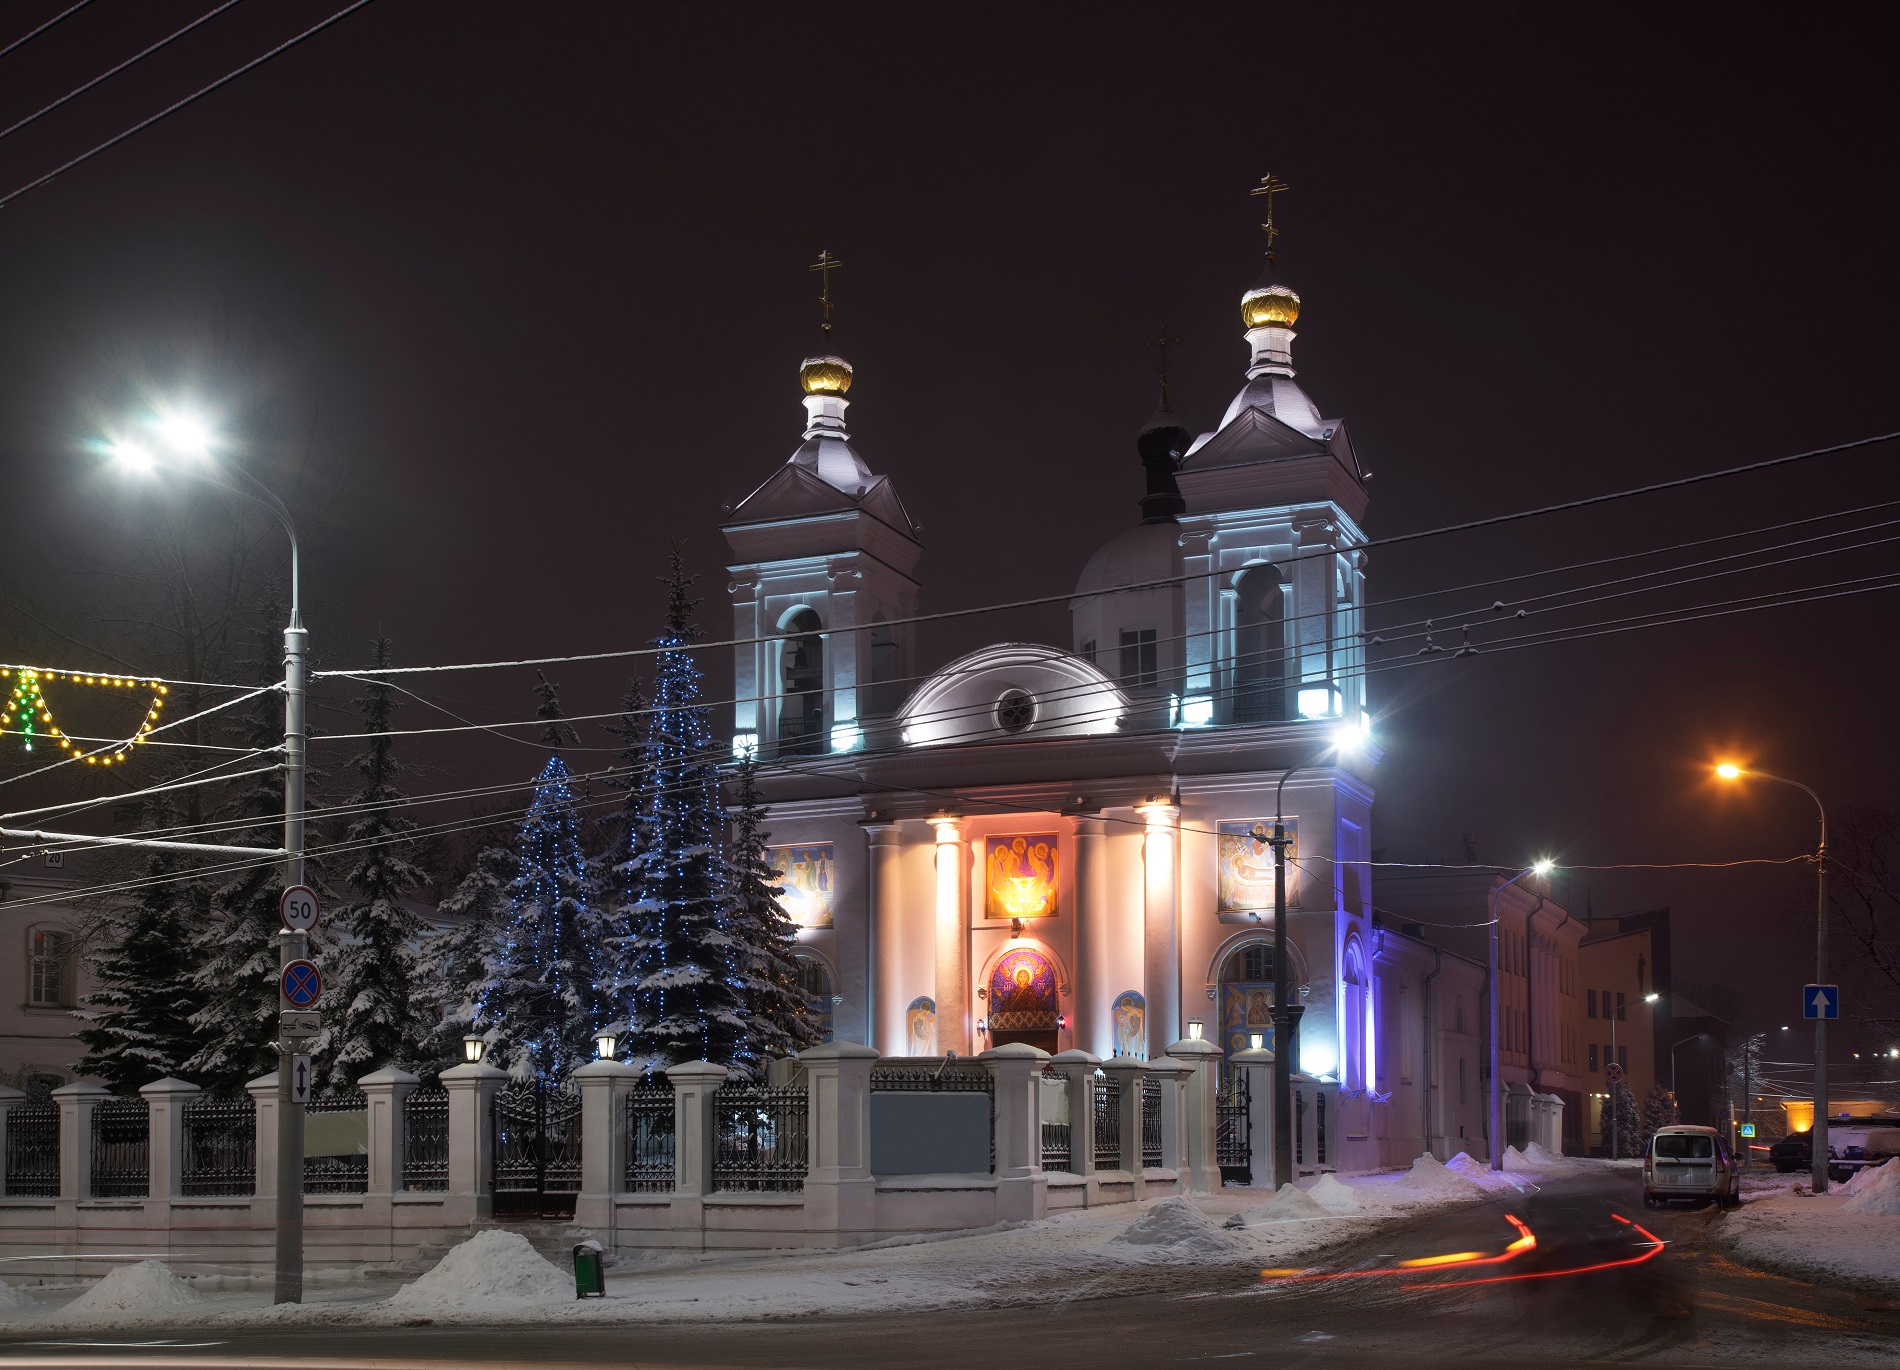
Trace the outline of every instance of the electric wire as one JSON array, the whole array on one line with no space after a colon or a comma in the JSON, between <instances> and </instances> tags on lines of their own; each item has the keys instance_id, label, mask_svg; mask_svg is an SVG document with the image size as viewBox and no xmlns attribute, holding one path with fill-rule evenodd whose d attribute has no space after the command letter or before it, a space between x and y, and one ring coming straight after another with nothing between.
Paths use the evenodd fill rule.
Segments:
<instances>
[{"instance_id":1,"label":"electric wire","mask_svg":"<svg viewBox=\"0 0 1900 1370\"><path fill-rule=\"evenodd\" d=\"M239 0L224 1L202 16L49 104L0 131L0 139L4 139L178 39L235 5Z\"/></svg>"},{"instance_id":2,"label":"electric wire","mask_svg":"<svg viewBox=\"0 0 1900 1370\"><path fill-rule=\"evenodd\" d=\"M92 0L77 0L77 2L0 50L0 58L3 58L28 42L90 4Z\"/></svg>"},{"instance_id":3,"label":"electric wire","mask_svg":"<svg viewBox=\"0 0 1900 1370\"><path fill-rule=\"evenodd\" d=\"M42 186L227 84L334 24L368 4L372 0L353 1L323 20L151 116L0 198L0 210L15 200Z\"/></svg>"}]
</instances>

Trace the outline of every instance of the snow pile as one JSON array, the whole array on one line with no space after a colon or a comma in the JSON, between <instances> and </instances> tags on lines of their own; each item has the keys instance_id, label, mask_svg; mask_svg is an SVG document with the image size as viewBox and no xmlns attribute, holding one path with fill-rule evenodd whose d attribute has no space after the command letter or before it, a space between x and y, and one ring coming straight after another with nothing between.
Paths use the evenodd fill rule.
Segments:
<instances>
[{"instance_id":1,"label":"snow pile","mask_svg":"<svg viewBox=\"0 0 1900 1370\"><path fill-rule=\"evenodd\" d=\"M1862 1215L1900 1216L1900 1164L1890 1161L1877 1168L1866 1168L1848 1184L1849 1196L1840 1206L1840 1212ZM1855 1185L1862 1186L1855 1192Z\"/></svg>"},{"instance_id":2,"label":"snow pile","mask_svg":"<svg viewBox=\"0 0 1900 1370\"><path fill-rule=\"evenodd\" d=\"M1445 1163L1445 1169L1453 1175L1462 1177L1481 1189L1491 1192L1522 1192L1531 1182L1521 1167L1515 1176L1508 1170L1493 1172L1485 1163L1477 1161L1462 1150ZM1510 1156L1518 1154L1508 1149L1507 1161Z\"/></svg>"},{"instance_id":3,"label":"snow pile","mask_svg":"<svg viewBox=\"0 0 1900 1370\"><path fill-rule=\"evenodd\" d=\"M0 1309L15 1308L28 1306L31 1300L8 1284L4 1280L0 1280Z\"/></svg>"},{"instance_id":4,"label":"snow pile","mask_svg":"<svg viewBox=\"0 0 1900 1370\"><path fill-rule=\"evenodd\" d=\"M1272 1199L1262 1206L1232 1215L1223 1226L1232 1229L1241 1229L1258 1224L1326 1218L1332 1216L1328 1210L1307 1193L1290 1183L1282 1186ZM1334 1181L1335 1185L1343 1191L1344 1186Z\"/></svg>"},{"instance_id":5,"label":"snow pile","mask_svg":"<svg viewBox=\"0 0 1900 1370\"><path fill-rule=\"evenodd\" d=\"M1164 1249L1169 1252L1193 1256L1216 1256L1237 1254L1242 1248L1239 1239L1223 1231L1209 1218L1181 1197L1170 1197L1159 1202L1144 1216L1111 1240L1109 1244Z\"/></svg>"},{"instance_id":6,"label":"snow pile","mask_svg":"<svg viewBox=\"0 0 1900 1370\"><path fill-rule=\"evenodd\" d=\"M160 1312L200 1302L202 1296L188 1284L174 1275L163 1261L149 1259L138 1263L115 1268L93 1287L62 1309L62 1317L91 1314L123 1314Z\"/></svg>"},{"instance_id":7,"label":"snow pile","mask_svg":"<svg viewBox=\"0 0 1900 1370\"><path fill-rule=\"evenodd\" d=\"M1360 1195L1354 1190L1329 1173L1325 1173L1308 1189L1307 1194L1320 1207L1331 1213L1349 1213L1361 1211L1362 1207Z\"/></svg>"},{"instance_id":8,"label":"snow pile","mask_svg":"<svg viewBox=\"0 0 1900 1370\"><path fill-rule=\"evenodd\" d=\"M1468 1197L1479 1187L1465 1175L1448 1168L1428 1152L1416 1159L1407 1175L1401 1178L1399 1184L1408 1189L1446 1198Z\"/></svg>"},{"instance_id":9,"label":"snow pile","mask_svg":"<svg viewBox=\"0 0 1900 1370\"><path fill-rule=\"evenodd\" d=\"M1847 1196L1856 1196L1875 1186L1890 1183L1892 1171L1900 1170L1900 1162L1890 1160L1878 1166L1869 1166L1859 1169L1839 1192Z\"/></svg>"},{"instance_id":10,"label":"snow pile","mask_svg":"<svg viewBox=\"0 0 1900 1370\"><path fill-rule=\"evenodd\" d=\"M397 1308L480 1306L535 1303L575 1297L571 1278L539 1254L520 1233L491 1228L452 1248L434 1268L401 1289L386 1302Z\"/></svg>"},{"instance_id":11,"label":"snow pile","mask_svg":"<svg viewBox=\"0 0 1900 1370\"><path fill-rule=\"evenodd\" d=\"M1514 1147L1507 1151L1506 1164L1508 1168L1513 1168L1511 1164L1513 1155L1518 1157L1522 1168L1528 1169L1549 1168L1560 1168L1572 1165L1576 1159L1552 1152L1533 1141L1523 1153L1517 1153Z\"/></svg>"}]
</instances>

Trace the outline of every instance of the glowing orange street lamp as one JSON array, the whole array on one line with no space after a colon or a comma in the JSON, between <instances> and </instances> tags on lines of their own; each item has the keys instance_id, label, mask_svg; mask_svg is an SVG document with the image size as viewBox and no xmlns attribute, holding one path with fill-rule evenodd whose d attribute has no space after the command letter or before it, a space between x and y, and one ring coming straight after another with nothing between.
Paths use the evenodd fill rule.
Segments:
<instances>
[{"instance_id":1,"label":"glowing orange street lamp","mask_svg":"<svg viewBox=\"0 0 1900 1370\"><path fill-rule=\"evenodd\" d=\"M1820 838L1816 856L1817 880L1817 931L1815 983L1828 983L1827 831L1825 806L1813 790L1797 781L1744 767L1725 761L1715 766L1715 775L1730 782L1748 778L1770 781L1802 790L1815 803L1820 822ZM1817 1014L1815 1021L1813 1076L1814 1111L1811 1132L1811 1190L1818 1195L1827 1192L1829 1184L1827 1042L1827 1020Z\"/></svg>"}]
</instances>

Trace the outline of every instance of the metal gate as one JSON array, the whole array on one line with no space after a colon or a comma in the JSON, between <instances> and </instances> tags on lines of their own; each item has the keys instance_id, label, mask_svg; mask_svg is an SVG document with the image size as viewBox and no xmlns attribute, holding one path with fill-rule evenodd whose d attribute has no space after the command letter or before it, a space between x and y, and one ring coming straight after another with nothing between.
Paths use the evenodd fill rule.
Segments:
<instances>
[{"instance_id":1,"label":"metal gate","mask_svg":"<svg viewBox=\"0 0 1900 1370\"><path fill-rule=\"evenodd\" d=\"M572 1217L581 1181L581 1103L578 1091L570 1085L535 1080L508 1083L497 1092L492 1109L493 1139L493 1204L496 1217Z\"/></svg>"},{"instance_id":2,"label":"metal gate","mask_svg":"<svg viewBox=\"0 0 1900 1370\"><path fill-rule=\"evenodd\" d=\"M1251 1089L1249 1072L1234 1069L1218 1089L1216 1097L1216 1122L1215 1155L1224 1182L1252 1183Z\"/></svg>"}]
</instances>

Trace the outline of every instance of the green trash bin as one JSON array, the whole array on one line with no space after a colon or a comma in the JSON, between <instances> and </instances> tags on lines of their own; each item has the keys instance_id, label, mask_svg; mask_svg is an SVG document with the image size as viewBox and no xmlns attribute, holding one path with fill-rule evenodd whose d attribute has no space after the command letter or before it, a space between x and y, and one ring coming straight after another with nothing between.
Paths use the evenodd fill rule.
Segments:
<instances>
[{"instance_id":1,"label":"green trash bin","mask_svg":"<svg viewBox=\"0 0 1900 1370\"><path fill-rule=\"evenodd\" d=\"M573 1263L577 1299L604 1297L604 1249L598 1241L590 1239L575 1245L573 1249Z\"/></svg>"}]
</instances>

